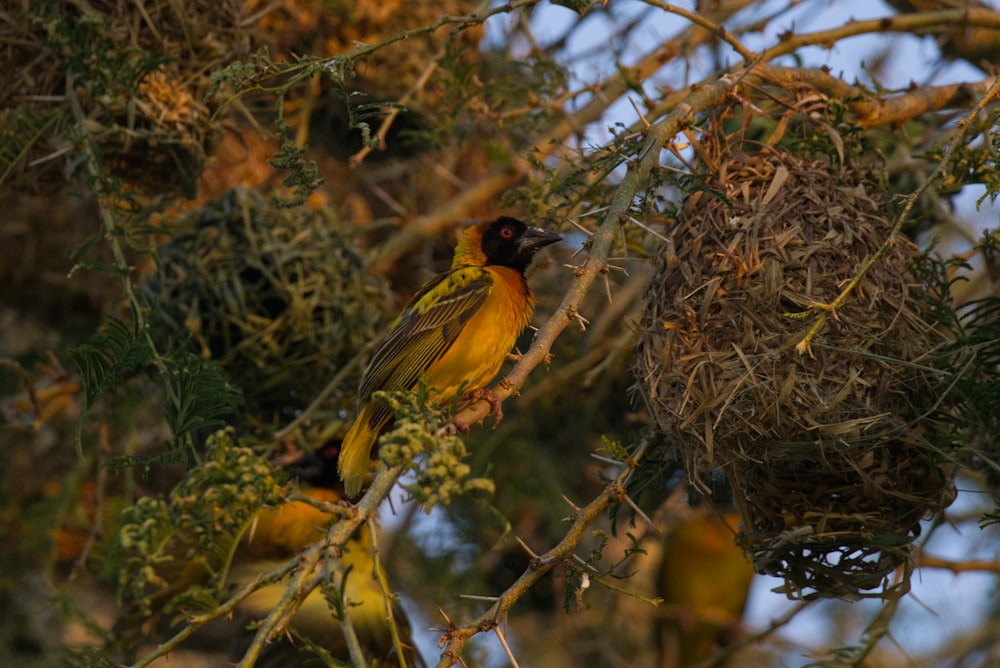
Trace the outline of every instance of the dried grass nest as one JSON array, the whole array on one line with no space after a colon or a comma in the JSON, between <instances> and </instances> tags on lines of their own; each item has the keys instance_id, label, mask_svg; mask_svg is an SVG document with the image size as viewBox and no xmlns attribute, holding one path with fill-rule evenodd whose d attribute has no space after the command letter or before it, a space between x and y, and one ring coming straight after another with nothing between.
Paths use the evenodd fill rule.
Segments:
<instances>
[{"instance_id":1,"label":"dried grass nest","mask_svg":"<svg viewBox=\"0 0 1000 668\"><path fill-rule=\"evenodd\" d=\"M655 274L647 288L637 355L637 377L658 428L677 449L694 484L708 469L721 468L732 488L742 519L738 540L759 572L783 577L790 598L894 596L907 590L911 544L925 515L948 505L954 495L950 470L933 442L948 427L935 420L935 378L928 355L944 338L925 318L926 303L907 266L919 250L900 237L815 338L807 355L794 348L816 319L789 317L833 300L889 235L885 193L867 172L850 166L832 167L828 161L803 159L773 148L723 159L710 189L687 197L668 243L657 253Z\"/></svg>"},{"instance_id":2,"label":"dried grass nest","mask_svg":"<svg viewBox=\"0 0 1000 668\"><path fill-rule=\"evenodd\" d=\"M88 2L21 2L22 7L0 15L0 128L7 128L0 136L0 180L22 192L47 192L58 189L78 165L80 135L91 143L97 158L108 162L113 174L148 193L192 194L218 132L218 123L204 101L213 71L249 52L252 23L245 0L172 0L168 2L138 3L95 0Z\"/></svg>"},{"instance_id":3,"label":"dried grass nest","mask_svg":"<svg viewBox=\"0 0 1000 668\"><path fill-rule=\"evenodd\" d=\"M282 207L260 192L238 188L187 215L170 242L158 252L159 271L146 282L145 289L160 316L155 335L167 342L189 341L190 349L205 358L218 360L230 380L242 388L250 411L266 423L276 416L285 421L303 408L376 336L387 312L387 288L368 271L350 236L328 211ZM356 373L345 378L341 395L332 397L327 404L335 412L353 407L353 392L361 375L360 365L355 365Z\"/></svg>"}]
</instances>

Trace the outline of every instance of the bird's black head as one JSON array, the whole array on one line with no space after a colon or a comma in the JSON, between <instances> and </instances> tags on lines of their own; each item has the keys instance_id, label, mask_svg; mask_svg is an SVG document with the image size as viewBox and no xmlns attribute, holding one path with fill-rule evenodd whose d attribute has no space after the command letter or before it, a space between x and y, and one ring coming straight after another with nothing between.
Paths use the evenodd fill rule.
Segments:
<instances>
[{"instance_id":1,"label":"bird's black head","mask_svg":"<svg viewBox=\"0 0 1000 668\"><path fill-rule=\"evenodd\" d=\"M545 246L561 240L560 235L535 227L529 227L519 220L509 217L501 217L487 226L482 235L481 246L488 264L509 267L522 272L527 268L536 252Z\"/></svg>"}]
</instances>

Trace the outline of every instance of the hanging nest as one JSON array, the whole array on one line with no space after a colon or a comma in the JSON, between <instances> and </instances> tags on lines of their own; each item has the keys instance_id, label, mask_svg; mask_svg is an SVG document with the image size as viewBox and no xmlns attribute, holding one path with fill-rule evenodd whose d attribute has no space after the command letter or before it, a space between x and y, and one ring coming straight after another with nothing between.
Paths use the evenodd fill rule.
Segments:
<instances>
[{"instance_id":1,"label":"hanging nest","mask_svg":"<svg viewBox=\"0 0 1000 668\"><path fill-rule=\"evenodd\" d=\"M46 2L32 3L22 0L20 12L13 10L0 16L0 165L0 182L24 192L48 192L58 189L78 163L80 134L90 143L96 158L108 162L114 175L148 194L192 195L218 129L204 100L212 72L249 51L248 11L244 0L182 0L152 3L134 3L97 0L87 3Z\"/></svg>"},{"instance_id":2,"label":"hanging nest","mask_svg":"<svg viewBox=\"0 0 1000 668\"><path fill-rule=\"evenodd\" d=\"M375 335L387 312L386 289L369 275L351 240L326 211L280 207L265 195L239 188L188 215L170 242L159 251L160 271L145 284L162 320L155 333L165 342L189 340L194 353L219 361L230 380L242 388L250 410L263 421L286 420L311 402L343 366L352 360ZM345 379L343 396L331 398L333 409L349 410L362 368L355 364L356 372Z\"/></svg>"},{"instance_id":3,"label":"hanging nest","mask_svg":"<svg viewBox=\"0 0 1000 668\"><path fill-rule=\"evenodd\" d=\"M825 159L800 158L776 148L727 155L729 144L714 147L720 163L707 189L688 196L672 230L672 240L657 253L655 274L647 289L635 373L658 428L678 450L694 485L711 469L721 469L732 487L742 520L738 540L759 572L783 577L788 597L886 597L906 593L910 566L910 548L925 515L948 505L953 497L950 469L934 443L949 427L934 418L937 396L930 354L944 339L925 318L927 299L908 268L918 249L899 237L814 339L806 355L795 350L818 316L794 317L835 299L890 234L886 194L867 171Z\"/></svg>"}]
</instances>

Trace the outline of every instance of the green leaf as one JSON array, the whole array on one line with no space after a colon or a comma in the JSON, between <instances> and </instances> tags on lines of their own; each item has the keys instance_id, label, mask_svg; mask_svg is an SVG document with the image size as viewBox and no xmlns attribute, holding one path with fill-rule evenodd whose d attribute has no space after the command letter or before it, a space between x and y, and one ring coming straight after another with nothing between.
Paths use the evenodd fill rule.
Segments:
<instances>
[{"instance_id":1,"label":"green leaf","mask_svg":"<svg viewBox=\"0 0 1000 668\"><path fill-rule=\"evenodd\" d=\"M242 390L227 381L216 362L202 359L191 353L182 353L176 358L164 360L168 366L168 379L176 398L176 404L167 408L166 417L176 442L197 429L220 426L224 424L221 418L232 413L243 402Z\"/></svg>"},{"instance_id":2,"label":"green leaf","mask_svg":"<svg viewBox=\"0 0 1000 668\"><path fill-rule=\"evenodd\" d=\"M89 409L98 398L124 379L126 375L137 371L150 362L153 353L146 340L116 318L109 318L99 332L86 343L70 350L70 354L80 369L85 398L85 406Z\"/></svg>"}]
</instances>

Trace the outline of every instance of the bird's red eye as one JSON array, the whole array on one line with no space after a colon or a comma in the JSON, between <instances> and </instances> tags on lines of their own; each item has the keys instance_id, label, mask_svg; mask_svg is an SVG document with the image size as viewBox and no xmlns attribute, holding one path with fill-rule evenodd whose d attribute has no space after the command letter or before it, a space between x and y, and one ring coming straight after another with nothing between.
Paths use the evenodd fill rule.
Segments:
<instances>
[{"instance_id":1,"label":"bird's red eye","mask_svg":"<svg viewBox=\"0 0 1000 668\"><path fill-rule=\"evenodd\" d=\"M501 238L505 239L509 239L513 238L514 234L514 230L509 226L505 226L500 230L500 234Z\"/></svg>"}]
</instances>

